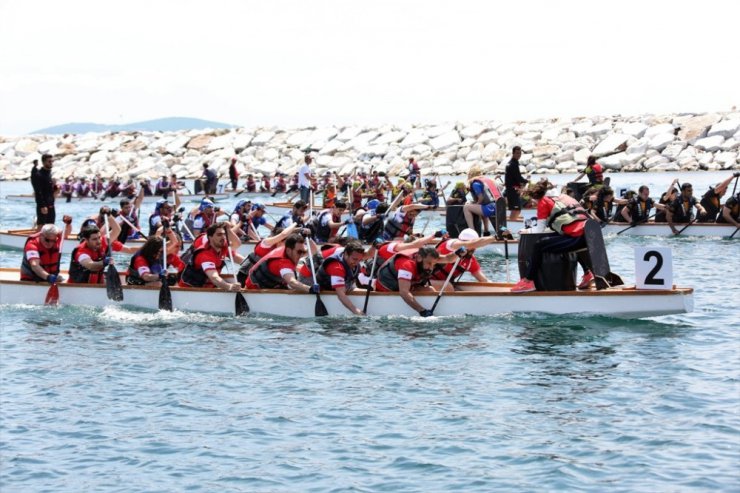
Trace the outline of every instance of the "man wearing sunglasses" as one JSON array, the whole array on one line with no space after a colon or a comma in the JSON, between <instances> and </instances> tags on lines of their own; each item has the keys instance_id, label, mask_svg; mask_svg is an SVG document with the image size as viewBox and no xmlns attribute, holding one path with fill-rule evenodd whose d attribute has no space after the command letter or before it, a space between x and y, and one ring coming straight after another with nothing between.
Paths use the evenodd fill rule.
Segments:
<instances>
[{"instance_id":1,"label":"man wearing sunglasses","mask_svg":"<svg viewBox=\"0 0 740 493\"><path fill-rule=\"evenodd\" d=\"M314 294L319 292L318 283L311 286L301 283L296 277L296 267L300 258L307 254L304 237L296 233L290 235L285 241L285 245L274 250L259 260L250 270L245 284L245 288L254 290L263 289L289 289Z\"/></svg>"},{"instance_id":2,"label":"man wearing sunglasses","mask_svg":"<svg viewBox=\"0 0 740 493\"><path fill-rule=\"evenodd\" d=\"M21 280L39 282L47 282L51 284L63 281L63 277L59 274L59 267L61 254L60 250L63 238L71 233L72 218L66 215L62 218L65 224L64 232L52 224L43 225L40 231L30 236L26 241L20 271Z\"/></svg>"}]
</instances>

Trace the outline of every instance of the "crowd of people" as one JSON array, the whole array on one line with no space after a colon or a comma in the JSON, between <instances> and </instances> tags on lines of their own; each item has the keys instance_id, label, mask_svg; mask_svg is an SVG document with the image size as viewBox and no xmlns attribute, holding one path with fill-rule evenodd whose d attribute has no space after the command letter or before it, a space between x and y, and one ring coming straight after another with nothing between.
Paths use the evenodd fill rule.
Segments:
<instances>
[{"instance_id":1,"label":"crowd of people","mask_svg":"<svg viewBox=\"0 0 740 493\"><path fill-rule=\"evenodd\" d=\"M103 271L114 262L109 250L132 254L125 279L129 284L157 286L164 282L182 286L236 291L266 289L287 289L307 293L333 291L351 314L364 314L347 295L355 288L394 292L423 317L433 313L421 304L415 293L440 290L448 278L457 281L466 271L481 283L488 280L475 256L475 250L503 236L495 221L497 202L505 199L512 221L520 218L524 194L536 203L538 225L551 227L558 235L539 242L525 276L511 289L517 293L536 290L533 280L544 252L566 252L584 247L584 221L642 223L662 212L670 227L695 221L727 222L739 227L740 193L721 203L736 172L697 200L690 184L674 182L658 201L653 200L647 187L618 198L604 181L603 170L594 157L583 171L589 182L579 203L577 187L565 187L559 196L546 195L553 186L547 179L531 183L520 173L521 148L513 147L502 189L475 166L470 169L467 180L456 183L448 196L436 177L422 177L417 161L410 159L407 176L395 182L377 171L317 176L311 169L312 160L308 154L289 184L282 173L259 183L249 174L243 190L297 193L293 208L278 218L270 217L264 203L241 199L232 210L224 210L207 196L189 210L181 206L179 191L184 187L175 176L163 177L153 186L147 181L121 183L114 178L104 184L98 175L88 184L85 178L66 180L61 195L101 194L119 200L119 208L101 207L97 214L84 219L78 234L79 244L72 253L69 283L104 283ZM60 243L71 231L72 217L64 216L65 231L55 227L53 158L44 155L41 169L33 168L31 177L37 203L38 231L27 239L20 273L25 280L54 283L60 281ZM415 225L421 211L438 208L441 204L461 206L467 226L453 239L443 229L430 234ZM162 195L148 215L145 233L139 212L145 195ZM215 175L205 164L201 190L212 194ZM221 271L231 257L239 266L235 276L224 276ZM588 287L594 276L586 263L579 288ZM254 250L244 258L238 248L246 241L255 242ZM313 211L314 195L323 195L323 208ZM238 185L238 173L230 173L232 189ZM144 239L142 246L131 246L131 239ZM481 220L482 230L475 228L477 219Z\"/></svg>"}]
</instances>

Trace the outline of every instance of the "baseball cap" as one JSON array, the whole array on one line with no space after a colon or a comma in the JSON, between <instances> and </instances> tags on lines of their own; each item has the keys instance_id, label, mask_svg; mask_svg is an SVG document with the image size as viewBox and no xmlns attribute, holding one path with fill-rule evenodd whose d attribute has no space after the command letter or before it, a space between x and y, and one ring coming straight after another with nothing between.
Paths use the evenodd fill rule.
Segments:
<instances>
[{"instance_id":1,"label":"baseball cap","mask_svg":"<svg viewBox=\"0 0 740 493\"><path fill-rule=\"evenodd\" d=\"M458 239L465 241L474 240L479 239L479 234L471 228L467 228L462 230L459 234Z\"/></svg>"}]
</instances>

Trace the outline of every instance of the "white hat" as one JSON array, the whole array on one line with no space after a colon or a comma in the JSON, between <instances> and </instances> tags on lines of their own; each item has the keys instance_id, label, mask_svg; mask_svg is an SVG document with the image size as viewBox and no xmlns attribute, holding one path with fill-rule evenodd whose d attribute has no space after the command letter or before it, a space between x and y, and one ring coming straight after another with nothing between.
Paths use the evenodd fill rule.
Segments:
<instances>
[{"instance_id":1,"label":"white hat","mask_svg":"<svg viewBox=\"0 0 740 493\"><path fill-rule=\"evenodd\" d=\"M461 240L466 241L479 239L479 234L474 230L470 228L467 228L462 230L459 234L458 239Z\"/></svg>"}]
</instances>

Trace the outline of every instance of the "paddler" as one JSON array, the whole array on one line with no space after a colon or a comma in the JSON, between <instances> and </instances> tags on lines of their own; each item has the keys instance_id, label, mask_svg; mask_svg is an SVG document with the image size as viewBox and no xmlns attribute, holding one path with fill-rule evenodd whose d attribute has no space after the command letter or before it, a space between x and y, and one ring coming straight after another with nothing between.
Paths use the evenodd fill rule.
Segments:
<instances>
[{"instance_id":1,"label":"paddler","mask_svg":"<svg viewBox=\"0 0 740 493\"><path fill-rule=\"evenodd\" d=\"M108 256L108 243L107 239L96 225L89 225L82 229L80 234L82 242L72 251L69 273L69 283L103 284L104 280L103 270L110 264L114 264L112 257ZM120 233L120 227L111 214L105 213L104 217L110 229L110 238L116 238ZM123 245L115 239L112 245L112 251L120 251Z\"/></svg>"},{"instance_id":2,"label":"paddler","mask_svg":"<svg viewBox=\"0 0 740 493\"><path fill-rule=\"evenodd\" d=\"M63 277L59 273L60 251L63 240L71 233L71 226L72 220L71 216L66 215L62 218L65 225L64 232L52 224L43 225L40 231L29 236L25 243L23 256L20 269L20 279L25 281L46 282L52 284L63 281Z\"/></svg>"},{"instance_id":3,"label":"paddler","mask_svg":"<svg viewBox=\"0 0 740 493\"><path fill-rule=\"evenodd\" d=\"M740 173L739 171L714 186L710 186L707 192L701 198L700 203L707 212L697 218L697 222L716 222L717 219L721 211L721 199L727 191L729 185Z\"/></svg>"},{"instance_id":4,"label":"paddler","mask_svg":"<svg viewBox=\"0 0 740 493\"><path fill-rule=\"evenodd\" d=\"M243 287L250 270L260 259L268 254L273 250L281 246L287 237L296 232L299 228L298 224L294 223L286 228L276 227L272 229L269 237L263 239L255 246L253 251L247 255L241 264L237 275L237 279Z\"/></svg>"},{"instance_id":5,"label":"paddler","mask_svg":"<svg viewBox=\"0 0 740 493\"><path fill-rule=\"evenodd\" d=\"M430 317L434 313L419 303L413 293L423 291L435 291L429 285L429 281L432 275L432 271L440 256L438 252L433 245L425 245L413 254L403 253L395 254L381 265L377 272L377 277L374 281L375 289L379 292L398 292L407 305L416 311L423 317Z\"/></svg>"},{"instance_id":6,"label":"paddler","mask_svg":"<svg viewBox=\"0 0 740 493\"><path fill-rule=\"evenodd\" d=\"M681 193L670 205L666 212L667 221L673 233L678 235L679 231L675 228L674 224L686 224L692 222L694 218L693 208L697 208L698 214L706 214L706 210L693 195L693 188L690 183L684 182L681 186Z\"/></svg>"},{"instance_id":7,"label":"paddler","mask_svg":"<svg viewBox=\"0 0 740 493\"><path fill-rule=\"evenodd\" d=\"M717 219L716 223L726 223L734 225L736 228L740 226L740 190L735 195L730 197L725 203L722 208L722 210Z\"/></svg>"},{"instance_id":8,"label":"paddler","mask_svg":"<svg viewBox=\"0 0 740 493\"><path fill-rule=\"evenodd\" d=\"M275 249L260 259L258 263L251 268L245 286L248 290L271 289L287 289L314 294L320 292L319 284L309 286L298 281L296 277L296 267L299 259L307 253L304 237L299 234L295 233L288 236L283 247Z\"/></svg>"},{"instance_id":9,"label":"paddler","mask_svg":"<svg viewBox=\"0 0 740 493\"><path fill-rule=\"evenodd\" d=\"M237 235L232 230L230 222L211 224L206 230L205 234L196 237L191 246L192 251L180 278L179 285L183 287L197 287L216 288L228 291L240 291L242 286L237 282L229 282L223 279L220 274L226 259L230 257L229 248L235 261L240 263L244 260L237 250L241 243Z\"/></svg>"},{"instance_id":10,"label":"paddler","mask_svg":"<svg viewBox=\"0 0 740 493\"><path fill-rule=\"evenodd\" d=\"M522 293L536 290L534 279L540 267L543 253L566 253L587 247L584 234L585 225L588 215L571 197L562 195L555 199L545 195L550 184L546 180L536 183L532 190L532 197L538 202L537 213L537 232L543 232L546 226L552 228L559 235L542 238L535 243L533 252L529 260L529 265L525 274L511 290L513 292ZM592 269L587 265L587 270L578 287L587 287L593 278ZM564 201L573 201L569 203Z\"/></svg>"},{"instance_id":11,"label":"paddler","mask_svg":"<svg viewBox=\"0 0 740 493\"><path fill-rule=\"evenodd\" d=\"M643 185L638 188L638 194L630 200L626 206L621 210L621 214L624 220L632 225L646 223L650 215L650 211L654 208L661 210L665 210L665 205L657 203L649 196L650 192L649 187Z\"/></svg>"},{"instance_id":12,"label":"paddler","mask_svg":"<svg viewBox=\"0 0 740 493\"><path fill-rule=\"evenodd\" d=\"M345 246L336 248L332 254L324 259L316 273L317 282L322 290L334 290L341 303L354 315L364 315L363 311L354 305L347 294L354 288L359 271L359 265L366 255L362 244L356 240L350 240Z\"/></svg>"},{"instance_id":13,"label":"paddler","mask_svg":"<svg viewBox=\"0 0 740 493\"><path fill-rule=\"evenodd\" d=\"M160 287L162 282L166 280L172 286L177 280L177 273L168 274L164 269L162 258L164 240L159 236L150 236L142 246L131 258L127 272L126 281L128 285L143 285L155 287ZM179 248L179 241L168 225L164 228L167 239L167 266L176 269L179 273L186 267L177 255Z\"/></svg>"},{"instance_id":14,"label":"paddler","mask_svg":"<svg viewBox=\"0 0 740 493\"><path fill-rule=\"evenodd\" d=\"M440 287L447 278L452 269L454 261L458 256L460 259L452 278L453 283L457 281L465 272L469 272L478 282L490 282L483 272L480 265L474 255L476 249L492 243L496 241L496 237L492 236L480 238L478 233L467 227L460 232L457 239L446 239L438 243L436 248L440 255L440 259L444 258L449 261L446 263L437 263L434 268L431 278L435 287Z\"/></svg>"}]
</instances>

